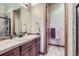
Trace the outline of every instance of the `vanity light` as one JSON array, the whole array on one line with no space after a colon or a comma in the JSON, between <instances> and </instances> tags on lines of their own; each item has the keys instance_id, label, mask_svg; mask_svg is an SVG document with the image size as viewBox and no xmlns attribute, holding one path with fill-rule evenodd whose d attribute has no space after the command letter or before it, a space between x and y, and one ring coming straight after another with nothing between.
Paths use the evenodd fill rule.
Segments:
<instances>
[{"instance_id":1,"label":"vanity light","mask_svg":"<svg viewBox=\"0 0 79 59\"><path fill-rule=\"evenodd\" d=\"M27 8L28 4L27 6L28 3L21 3L20 5L24 7L25 8Z\"/></svg>"}]
</instances>

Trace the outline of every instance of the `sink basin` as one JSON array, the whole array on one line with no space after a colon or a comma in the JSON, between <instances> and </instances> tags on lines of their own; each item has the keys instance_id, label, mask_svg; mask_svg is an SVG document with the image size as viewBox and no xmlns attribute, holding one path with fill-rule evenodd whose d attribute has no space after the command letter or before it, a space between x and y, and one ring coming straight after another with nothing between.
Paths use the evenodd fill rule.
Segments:
<instances>
[{"instance_id":1,"label":"sink basin","mask_svg":"<svg viewBox=\"0 0 79 59\"><path fill-rule=\"evenodd\" d=\"M13 38L13 40L20 41L26 40L26 38L20 37L21 38L16 37L18 38Z\"/></svg>"},{"instance_id":2,"label":"sink basin","mask_svg":"<svg viewBox=\"0 0 79 59\"><path fill-rule=\"evenodd\" d=\"M17 37L12 39L15 40L20 41L24 40L28 40L34 38L32 37L36 37L36 35L26 35L24 36L19 38Z\"/></svg>"},{"instance_id":3,"label":"sink basin","mask_svg":"<svg viewBox=\"0 0 79 59\"><path fill-rule=\"evenodd\" d=\"M13 40L21 40L21 38L15 37L17 38L13 38Z\"/></svg>"}]
</instances>

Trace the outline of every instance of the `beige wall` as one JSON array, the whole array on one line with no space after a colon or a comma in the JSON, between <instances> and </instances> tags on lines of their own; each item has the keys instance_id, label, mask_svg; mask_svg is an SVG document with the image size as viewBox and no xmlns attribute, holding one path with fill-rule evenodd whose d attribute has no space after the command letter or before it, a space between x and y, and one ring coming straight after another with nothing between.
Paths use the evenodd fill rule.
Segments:
<instances>
[{"instance_id":1,"label":"beige wall","mask_svg":"<svg viewBox=\"0 0 79 59\"><path fill-rule=\"evenodd\" d=\"M72 41L73 43L72 36L72 13L73 15L72 10L72 4L67 4L68 8L68 55L71 56L73 55L72 51L73 53L72 49L73 51L72 45L73 47L72 43L73 45Z\"/></svg>"},{"instance_id":2,"label":"beige wall","mask_svg":"<svg viewBox=\"0 0 79 59\"><path fill-rule=\"evenodd\" d=\"M50 28L55 28L56 31L56 38L53 40L50 41L50 43L54 44L63 45L64 46L64 41L66 40L64 39L64 27L65 25L64 25L64 21L65 20L64 17L66 17L64 16L64 4L59 3L57 4L57 3L54 3L50 5ZM58 39L58 41L56 40L55 39ZM59 41L59 42L58 42Z\"/></svg>"},{"instance_id":3,"label":"beige wall","mask_svg":"<svg viewBox=\"0 0 79 59\"><path fill-rule=\"evenodd\" d=\"M23 8L22 6L21 10L21 14L22 26L22 32L26 31L25 30L24 28L25 28L24 24L26 24L26 30L29 34L31 31L31 22L30 15L31 17L30 12L31 11L27 8Z\"/></svg>"},{"instance_id":4,"label":"beige wall","mask_svg":"<svg viewBox=\"0 0 79 59\"><path fill-rule=\"evenodd\" d=\"M75 57L76 53L76 7L78 3L76 3L72 4L73 8L72 6L73 17L73 20L72 25L73 23L72 27L73 25L72 29L73 33L72 32L73 38L73 44L72 42L73 48L73 54Z\"/></svg>"},{"instance_id":5,"label":"beige wall","mask_svg":"<svg viewBox=\"0 0 79 59\"><path fill-rule=\"evenodd\" d=\"M41 43L40 41L41 47L41 52L43 52L44 48L44 39L45 27L45 6L47 5L43 4L39 4L37 5L32 7L31 10L31 25L32 33L34 33L38 32L38 29L36 29L37 25L36 27L36 23L39 23L40 30L41 38Z\"/></svg>"},{"instance_id":6,"label":"beige wall","mask_svg":"<svg viewBox=\"0 0 79 59\"><path fill-rule=\"evenodd\" d=\"M0 14L4 14L5 12L5 6L1 5L0 6Z\"/></svg>"}]
</instances>

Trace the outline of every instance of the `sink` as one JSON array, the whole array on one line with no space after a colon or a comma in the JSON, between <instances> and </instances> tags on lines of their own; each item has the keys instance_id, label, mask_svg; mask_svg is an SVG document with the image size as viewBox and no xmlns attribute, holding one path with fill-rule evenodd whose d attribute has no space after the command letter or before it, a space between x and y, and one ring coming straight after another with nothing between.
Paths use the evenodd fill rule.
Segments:
<instances>
[{"instance_id":1,"label":"sink","mask_svg":"<svg viewBox=\"0 0 79 59\"><path fill-rule=\"evenodd\" d=\"M17 38L13 38L13 40L21 40L21 38L15 37Z\"/></svg>"},{"instance_id":2,"label":"sink","mask_svg":"<svg viewBox=\"0 0 79 59\"><path fill-rule=\"evenodd\" d=\"M25 36L18 38L20 37L13 38L13 40L21 41L24 40L28 40L34 38L32 37L36 37L36 35L25 35Z\"/></svg>"},{"instance_id":3,"label":"sink","mask_svg":"<svg viewBox=\"0 0 79 59\"><path fill-rule=\"evenodd\" d=\"M26 38L20 37L21 38L15 37L17 38L13 38L13 40L20 41L26 40Z\"/></svg>"}]
</instances>

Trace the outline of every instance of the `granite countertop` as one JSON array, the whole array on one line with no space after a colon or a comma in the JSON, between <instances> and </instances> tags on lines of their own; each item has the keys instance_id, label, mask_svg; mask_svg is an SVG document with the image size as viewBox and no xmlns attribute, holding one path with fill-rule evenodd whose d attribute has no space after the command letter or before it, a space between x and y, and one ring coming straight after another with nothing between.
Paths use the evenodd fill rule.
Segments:
<instances>
[{"instance_id":1,"label":"granite countertop","mask_svg":"<svg viewBox=\"0 0 79 59\"><path fill-rule=\"evenodd\" d=\"M20 38L7 39L7 40L0 41L0 55L13 49L24 44L33 40L36 38L40 37L40 35L27 35L29 36L24 36Z\"/></svg>"}]
</instances>

